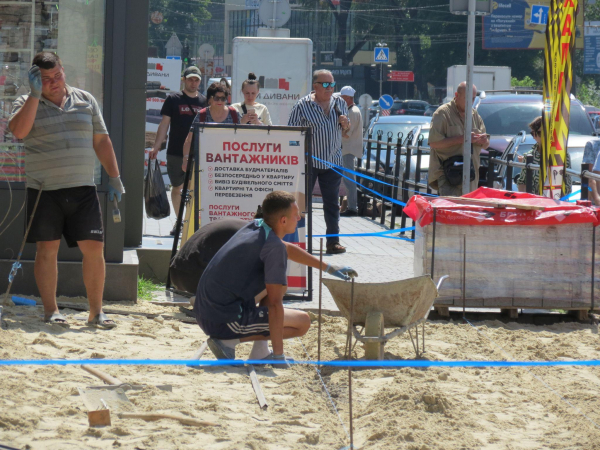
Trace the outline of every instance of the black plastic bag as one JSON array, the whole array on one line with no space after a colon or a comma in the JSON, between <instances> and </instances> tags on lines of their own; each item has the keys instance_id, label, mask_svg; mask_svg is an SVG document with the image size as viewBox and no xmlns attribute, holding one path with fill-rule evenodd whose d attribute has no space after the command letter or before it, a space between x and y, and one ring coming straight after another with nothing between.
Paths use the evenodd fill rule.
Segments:
<instances>
[{"instance_id":1,"label":"black plastic bag","mask_svg":"<svg viewBox=\"0 0 600 450\"><path fill-rule=\"evenodd\" d=\"M170 216L170 207L158 160L156 158L153 162L149 161L147 174L145 179L144 192L146 214L148 218L156 219L159 220Z\"/></svg>"}]
</instances>

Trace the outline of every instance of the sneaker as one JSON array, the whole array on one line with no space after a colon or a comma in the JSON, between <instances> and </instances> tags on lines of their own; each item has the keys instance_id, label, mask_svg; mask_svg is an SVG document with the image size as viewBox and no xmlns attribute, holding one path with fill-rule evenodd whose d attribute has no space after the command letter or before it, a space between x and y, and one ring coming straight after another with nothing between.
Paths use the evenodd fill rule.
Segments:
<instances>
[{"instance_id":1,"label":"sneaker","mask_svg":"<svg viewBox=\"0 0 600 450\"><path fill-rule=\"evenodd\" d=\"M218 359L235 360L235 349L230 348L224 345L221 340L213 338L209 338L207 342L210 349L213 353L216 358Z\"/></svg>"},{"instance_id":2,"label":"sneaker","mask_svg":"<svg viewBox=\"0 0 600 450\"><path fill-rule=\"evenodd\" d=\"M351 217L358 216L358 213L355 211L351 210L347 210L342 213L340 213L340 217Z\"/></svg>"},{"instance_id":3,"label":"sneaker","mask_svg":"<svg viewBox=\"0 0 600 450\"><path fill-rule=\"evenodd\" d=\"M326 253L331 254L338 254L345 253L347 249L338 243L336 243L331 245L327 245L326 252Z\"/></svg>"}]
</instances>

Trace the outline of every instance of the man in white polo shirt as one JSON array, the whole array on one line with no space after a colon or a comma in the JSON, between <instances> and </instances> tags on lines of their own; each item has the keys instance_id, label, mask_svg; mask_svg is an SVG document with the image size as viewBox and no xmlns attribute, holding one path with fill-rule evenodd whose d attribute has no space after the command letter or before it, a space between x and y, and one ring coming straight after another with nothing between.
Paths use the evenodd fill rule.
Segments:
<instances>
[{"instance_id":1,"label":"man in white polo shirt","mask_svg":"<svg viewBox=\"0 0 600 450\"><path fill-rule=\"evenodd\" d=\"M350 122L350 128L342 134L342 148L343 164L345 168L354 171L356 159L362 158L363 152L363 138L362 134L363 124L361 112L354 102L355 89L350 86L344 86L340 92L340 96L346 103L348 107L348 118ZM357 186L355 182L355 176L350 173L345 173L344 183L348 192L347 199L347 210L339 216L349 217L358 215L357 200Z\"/></svg>"},{"instance_id":2,"label":"man in white polo shirt","mask_svg":"<svg viewBox=\"0 0 600 450\"><path fill-rule=\"evenodd\" d=\"M117 325L102 312L102 300L105 277L105 263L103 253L103 229L101 212L94 179L95 162L97 157L109 176L109 200L117 196L118 201L125 191L120 179L115 153L97 102L90 93L66 85L62 63L58 56L50 52L42 52L35 55L29 74L30 94L21 96L15 100L9 122L9 128L15 137L24 141L27 194L27 217L34 217L26 242L36 243L37 249L34 270L36 281L44 307L44 321L65 327L69 326L65 317L59 312L56 300L57 274L57 256L62 235L70 247L79 247L83 254L83 276L90 308L88 324L104 328L112 328ZM39 204L35 206L39 193Z\"/></svg>"}]
</instances>

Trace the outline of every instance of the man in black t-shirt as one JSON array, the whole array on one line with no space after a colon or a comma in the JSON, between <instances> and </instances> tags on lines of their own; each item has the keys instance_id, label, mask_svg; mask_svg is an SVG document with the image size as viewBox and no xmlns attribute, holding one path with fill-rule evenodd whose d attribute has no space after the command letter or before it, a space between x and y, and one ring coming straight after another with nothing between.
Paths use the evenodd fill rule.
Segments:
<instances>
[{"instance_id":1,"label":"man in black t-shirt","mask_svg":"<svg viewBox=\"0 0 600 450\"><path fill-rule=\"evenodd\" d=\"M198 92L201 80L201 72L197 67L191 66L186 69L183 74L184 87L183 91L170 94L166 99L161 110L162 119L158 128L153 148L148 158L155 159L170 129L167 151L167 171L172 186L171 195L173 205L176 215L180 210L181 192L184 181L185 174L182 170L183 156L183 145L188 134L193 120L197 113L206 106L206 97ZM175 226L170 234L174 234Z\"/></svg>"}]
</instances>

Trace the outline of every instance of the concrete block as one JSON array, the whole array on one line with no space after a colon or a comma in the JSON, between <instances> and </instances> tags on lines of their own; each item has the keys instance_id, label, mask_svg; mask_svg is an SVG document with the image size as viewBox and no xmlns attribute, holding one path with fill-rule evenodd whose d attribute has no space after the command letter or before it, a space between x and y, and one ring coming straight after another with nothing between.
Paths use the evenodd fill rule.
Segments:
<instances>
[{"instance_id":1,"label":"concrete block","mask_svg":"<svg viewBox=\"0 0 600 450\"><path fill-rule=\"evenodd\" d=\"M571 308L573 302L566 300L544 299L543 299L542 303L542 307L545 309L566 309Z\"/></svg>"},{"instance_id":2,"label":"concrete block","mask_svg":"<svg viewBox=\"0 0 600 450\"><path fill-rule=\"evenodd\" d=\"M513 306L513 298L511 297L502 297L498 298L484 298L484 302L483 306L486 307L494 308L511 307Z\"/></svg>"},{"instance_id":3,"label":"concrete block","mask_svg":"<svg viewBox=\"0 0 600 450\"><path fill-rule=\"evenodd\" d=\"M543 306L543 300L540 298L515 298L513 302L513 306L519 308L542 308Z\"/></svg>"},{"instance_id":4,"label":"concrete block","mask_svg":"<svg viewBox=\"0 0 600 450\"><path fill-rule=\"evenodd\" d=\"M135 250L126 250L123 254L123 263L106 263L106 278L103 299L111 302L126 301L137 301L137 295L138 259ZM58 275L57 296L75 297L79 296L86 297L86 292L82 274L82 262L58 261ZM40 296L34 277L34 260L21 260L22 269L19 270L11 289L11 294L18 295ZM0 258L0 273L9 274L14 261ZM5 292L8 286L8 277L2 276L0 280L0 291Z\"/></svg>"},{"instance_id":5,"label":"concrete block","mask_svg":"<svg viewBox=\"0 0 600 450\"><path fill-rule=\"evenodd\" d=\"M169 264L170 264L171 249L157 249L137 248L136 250L139 261L139 275L158 283L166 283Z\"/></svg>"}]
</instances>

